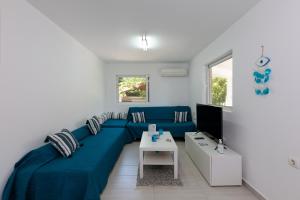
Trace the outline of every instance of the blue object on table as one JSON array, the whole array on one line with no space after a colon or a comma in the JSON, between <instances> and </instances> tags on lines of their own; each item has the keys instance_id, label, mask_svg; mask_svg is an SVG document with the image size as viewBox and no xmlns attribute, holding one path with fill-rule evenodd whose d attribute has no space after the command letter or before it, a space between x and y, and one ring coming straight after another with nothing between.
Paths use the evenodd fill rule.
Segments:
<instances>
[{"instance_id":1,"label":"blue object on table","mask_svg":"<svg viewBox=\"0 0 300 200\"><path fill-rule=\"evenodd\" d=\"M152 135L152 142L156 142L157 140L157 135Z\"/></svg>"},{"instance_id":2,"label":"blue object on table","mask_svg":"<svg viewBox=\"0 0 300 200\"><path fill-rule=\"evenodd\" d=\"M163 129L159 129L159 135L163 135Z\"/></svg>"}]
</instances>

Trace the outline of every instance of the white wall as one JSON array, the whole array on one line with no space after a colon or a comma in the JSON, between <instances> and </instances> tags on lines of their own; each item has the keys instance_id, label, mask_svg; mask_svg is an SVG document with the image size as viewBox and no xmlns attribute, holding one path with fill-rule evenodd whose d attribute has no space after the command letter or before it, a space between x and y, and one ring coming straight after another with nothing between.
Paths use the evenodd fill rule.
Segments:
<instances>
[{"instance_id":1,"label":"white wall","mask_svg":"<svg viewBox=\"0 0 300 200\"><path fill-rule=\"evenodd\" d=\"M234 62L233 79L233 111L225 113L224 131L225 142L243 156L243 176L245 180L263 194L267 199L276 200L295 200L300 199L300 171L288 166L287 161L290 155L300 156L299 106L300 99L299 78L300 28L299 24L300 14L300 0L263 0L203 51L198 54L191 62L191 72L190 89L191 99L190 104L194 109L197 102L205 102L205 72L206 64L228 51L232 49ZM260 48L261 44L265 45L265 54L272 58L270 65L273 71L271 83L271 95L264 97L256 96L254 92L254 81L252 75L256 60L260 55Z\"/></svg>"},{"instance_id":2,"label":"white wall","mask_svg":"<svg viewBox=\"0 0 300 200\"><path fill-rule=\"evenodd\" d=\"M161 77L159 71L161 68L168 67L183 67L187 68L190 66L186 63L179 63L175 64L171 63L110 63L105 65L105 111L112 111L116 112L121 111L127 111L129 106L149 106L182 105L188 105L189 101L189 92L188 94L189 86L189 77ZM149 75L150 79L149 87L150 91L150 102L137 104L131 103L117 103L116 76L118 75Z\"/></svg>"},{"instance_id":3,"label":"white wall","mask_svg":"<svg viewBox=\"0 0 300 200\"><path fill-rule=\"evenodd\" d=\"M46 135L62 128L74 129L83 125L86 118L102 111L104 91L103 84L103 71L102 62L98 58L41 14L24 0L6 0L1 2L1 25L0 34L1 38L0 71L0 136L1 140L0 151L0 192L1 192L9 174L12 170L14 163L27 152L36 147L42 145Z\"/></svg>"}]
</instances>

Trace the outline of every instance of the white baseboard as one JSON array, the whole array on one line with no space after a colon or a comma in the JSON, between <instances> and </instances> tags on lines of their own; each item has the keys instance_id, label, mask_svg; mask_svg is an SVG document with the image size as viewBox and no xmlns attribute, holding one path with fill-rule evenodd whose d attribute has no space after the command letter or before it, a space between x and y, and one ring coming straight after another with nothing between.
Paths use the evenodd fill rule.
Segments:
<instances>
[{"instance_id":1,"label":"white baseboard","mask_svg":"<svg viewBox=\"0 0 300 200\"><path fill-rule=\"evenodd\" d=\"M242 181L243 181L243 185L249 189L259 200L267 200L267 198L258 190L253 186L251 184L250 185L248 181L243 178Z\"/></svg>"}]
</instances>

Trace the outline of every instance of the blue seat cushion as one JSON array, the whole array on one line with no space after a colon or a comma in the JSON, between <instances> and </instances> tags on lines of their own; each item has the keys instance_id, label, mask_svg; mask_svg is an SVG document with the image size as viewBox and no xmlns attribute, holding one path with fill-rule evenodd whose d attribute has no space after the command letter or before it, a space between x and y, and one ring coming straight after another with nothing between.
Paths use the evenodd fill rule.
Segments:
<instances>
[{"instance_id":1,"label":"blue seat cushion","mask_svg":"<svg viewBox=\"0 0 300 200\"><path fill-rule=\"evenodd\" d=\"M133 121L132 118L132 113L137 112L144 112L146 121L148 123L153 123L153 121L157 121L156 120L164 122L174 122L175 118L175 111L182 112L188 111L187 117L187 121L192 121L191 112L191 110L189 106L162 106L160 107L130 107L128 113L128 121Z\"/></svg>"},{"instance_id":2,"label":"blue seat cushion","mask_svg":"<svg viewBox=\"0 0 300 200\"><path fill-rule=\"evenodd\" d=\"M37 170L32 177L29 189L29 199L36 199L51 200L56 199L71 200L99 200L99 196L106 184L110 173L126 141L126 135L124 134L125 128L104 128L96 135L87 137L80 142L83 143L83 147L77 150L72 157L67 159L62 157L60 157L46 164Z\"/></svg>"},{"instance_id":3,"label":"blue seat cushion","mask_svg":"<svg viewBox=\"0 0 300 200\"><path fill-rule=\"evenodd\" d=\"M166 122L160 122L156 121L156 126L158 131L158 129L162 129L165 131L170 131L173 137L184 137L185 132L191 132L196 130L195 124L191 121L182 123ZM140 139L142 135L143 131L147 131L148 129L148 124L150 123L137 123L129 122L127 125L128 129L135 139Z\"/></svg>"},{"instance_id":4,"label":"blue seat cushion","mask_svg":"<svg viewBox=\"0 0 300 200\"><path fill-rule=\"evenodd\" d=\"M134 138L129 131L128 132L127 125L128 121L123 119L109 119L105 121L101 126L103 128L122 128L126 129L124 130L127 140L126 138L126 142L127 144L132 142L134 139Z\"/></svg>"},{"instance_id":5,"label":"blue seat cushion","mask_svg":"<svg viewBox=\"0 0 300 200\"><path fill-rule=\"evenodd\" d=\"M128 121L125 119L109 119L105 121L101 126L102 127L118 127L122 128L126 127L126 125Z\"/></svg>"}]
</instances>

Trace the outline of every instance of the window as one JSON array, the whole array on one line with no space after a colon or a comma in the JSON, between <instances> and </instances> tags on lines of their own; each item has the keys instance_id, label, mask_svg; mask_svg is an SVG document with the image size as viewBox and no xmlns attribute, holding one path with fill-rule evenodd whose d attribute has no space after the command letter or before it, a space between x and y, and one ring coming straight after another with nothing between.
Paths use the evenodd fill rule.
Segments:
<instances>
[{"instance_id":1,"label":"window","mask_svg":"<svg viewBox=\"0 0 300 200\"><path fill-rule=\"evenodd\" d=\"M128 102L133 102L142 103L149 102L149 87L148 80L149 82L149 77L145 75L141 76L117 76L117 99L119 103Z\"/></svg>"},{"instance_id":2,"label":"window","mask_svg":"<svg viewBox=\"0 0 300 200\"><path fill-rule=\"evenodd\" d=\"M209 103L215 105L220 106L231 107L232 105L232 75L233 63L232 56L231 52L228 56L228 54L220 59L219 59L208 65L209 70L208 71L208 82L209 88L208 93L208 99Z\"/></svg>"}]
</instances>

